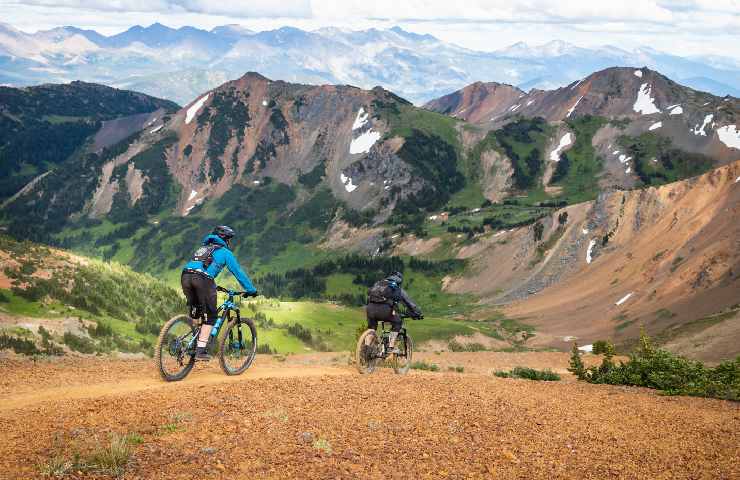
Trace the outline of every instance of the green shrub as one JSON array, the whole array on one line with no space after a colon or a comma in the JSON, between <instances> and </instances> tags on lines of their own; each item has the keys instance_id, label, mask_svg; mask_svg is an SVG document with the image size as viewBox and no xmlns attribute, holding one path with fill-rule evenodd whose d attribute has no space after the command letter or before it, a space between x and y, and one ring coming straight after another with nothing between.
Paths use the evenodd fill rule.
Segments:
<instances>
[{"instance_id":1,"label":"green shrub","mask_svg":"<svg viewBox=\"0 0 740 480\"><path fill-rule=\"evenodd\" d=\"M78 336L70 332L65 332L63 336L63 343L68 346L73 350L81 353L88 354L93 354L96 350L94 343L89 339L85 337Z\"/></svg>"},{"instance_id":2,"label":"green shrub","mask_svg":"<svg viewBox=\"0 0 740 480\"><path fill-rule=\"evenodd\" d=\"M450 351L455 352L473 352L486 351L486 347L480 343L476 343L462 344L457 341L453 339L448 342L448 347Z\"/></svg>"},{"instance_id":3,"label":"green shrub","mask_svg":"<svg viewBox=\"0 0 740 480\"><path fill-rule=\"evenodd\" d=\"M416 370L420 370L436 372L439 371L439 366L433 363L431 364L427 363L424 361L416 361L411 364L409 368Z\"/></svg>"},{"instance_id":4,"label":"green shrub","mask_svg":"<svg viewBox=\"0 0 740 480\"><path fill-rule=\"evenodd\" d=\"M579 350L578 349L578 345L574 342L571 353L571 358L570 358L568 371L580 379L583 375L585 371L585 366L582 361Z\"/></svg>"},{"instance_id":5,"label":"green shrub","mask_svg":"<svg viewBox=\"0 0 740 480\"><path fill-rule=\"evenodd\" d=\"M609 355L613 356L615 354L615 350L614 345L610 342L606 340L598 340L593 343L592 348L592 353L598 355L602 354L605 355Z\"/></svg>"},{"instance_id":6,"label":"green shrub","mask_svg":"<svg viewBox=\"0 0 740 480\"><path fill-rule=\"evenodd\" d=\"M88 331L92 337L112 337L114 334L112 326L108 323L101 321L99 321L96 325L88 328Z\"/></svg>"},{"instance_id":7,"label":"green shrub","mask_svg":"<svg viewBox=\"0 0 740 480\"><path fill-rule=\"evenodd\" d=\"M38 349L33 341L23 338L19 338L5 334L0 334L0 350L7 349L12 349L16 354L30 355L34 355L42 353Z\"/></svg>"},{"instance_id":8,"label":"green shrub","mask_svg":"<svg viewBox=\"0 0 740 480\"><path fill-rule=\"evenodd\" d=\"M276 354L277 350L273 349L270 345L265 343L266 344L258 344L256 351L257 354Z\"/></svg>"},{"instance_id":9,"label":"green shrub","mask_svg":"<svg viewBox=\"0 0 740 480\"><path fill-rule=\"evenodd\" d=\"M590 383L637 386L658 389L669 395L685 395L717 398L740 401L740 357L724 362L713 368L707 367L699 361L694 361L662 349L655 348L648 337L642 332L637 349L631 353L627 362L614 363L608 352L600 366L571 370L579 379ZM581 358L575 345L571 360L571 366Z\"/></svg>"},{"instance_id":10,"label":"green shrub","mask_svg":"<svg viewBox=\"0 0 740 480\"><path fill-rule=\"evenodd\" d=\"M510 372L502 371L495 371L493 375L503 378L519 378L540 381L558 381L562 378L557 374L548 369L546 370L538 370L527 367L516 366Z\"/></svg>"}]
</instances>

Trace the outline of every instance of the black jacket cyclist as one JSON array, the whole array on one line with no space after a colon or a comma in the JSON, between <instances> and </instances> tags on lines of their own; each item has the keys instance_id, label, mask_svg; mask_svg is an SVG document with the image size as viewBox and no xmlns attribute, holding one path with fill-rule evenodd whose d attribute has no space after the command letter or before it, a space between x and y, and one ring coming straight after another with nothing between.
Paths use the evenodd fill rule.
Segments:
<instances>
[{"instance_id":1,"label":"black jacket cyclist","mask_svg":"<svg viewBox=\"0 0 740 480\"><path fill-rule=\"evenodd\" d=\"M403 280L403 275L399 272L395 272L384 279L377 282L370 289L368 293L368 303L366 309L367 320L369 329L376 329L380 321L390 322L392 325L389 337L389 348L395 352L395 341L402 327L402 320L397 313L396 308L399 303L403 303L413 318L422 318L422 314L421 310L401 287Z\"/></svg>"}]
</instances>

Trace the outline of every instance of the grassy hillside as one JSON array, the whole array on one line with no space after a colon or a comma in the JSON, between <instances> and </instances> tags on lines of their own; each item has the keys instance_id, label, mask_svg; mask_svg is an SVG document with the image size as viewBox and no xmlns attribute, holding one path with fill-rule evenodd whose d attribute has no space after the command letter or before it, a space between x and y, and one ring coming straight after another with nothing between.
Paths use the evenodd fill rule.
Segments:
<instances>
[{"instance_id":1,"label":"grassy hillside","mask_svg":"<svg viewBox=\"0 0 740 480\"><path fill-rule=\"evenodd\" d=\"M603 160L597 155L592 143L593 136L601 127L607 123L607 119L587 115L570 120L567 123L570 129L575 133L576 141L572 148L563 153L551 180L552 184L562 186L563 190L562 197L569 203L577 203L594 199L598 193L598 187L597 176L603 167Z\"/></svg>"},{"instance_id":2,"label":"grassy hillside","mask_svg":"<svg viewBox=\"0 0 740 480\"><path fill-rule=\"evenodd\" d=\"M30 326L25 333L46 343L65 344L70 348L84 353L105 352L113 350L148 352L162 324L171 317L184 311L184 303L177 291L149 275L135 272L124 266L71 255L61 251L25 242L19 242L0 235L0 254L5 265L0 277L9 287L0 289L0 312L7 314L11 325L13 318L28 318L23 323Z\"/></svg>"},{"instance_id":3,"label":"grassy hillside","mask_svg":"<svg viewBox=\"0 0 740 480\"><path fill-rule=\"evenodd\" d=\"M711 169L714 164L712 159L701 154L689 153L673 147L671 140L652 132L645 132L638 137L622 136L618 139L618 144L634 159L635 171L644 185L653 186L677 181L686 178L699 175Z\"/></svg>"},{"instance_id":4,"label":"grassy hillside","mask_svg":"<svg viewBox=\"0 0 740 480\"><path fill-rule=\"evenodd\" d=\"M18 242L6 236L0 236L0 257L7 266L0 274L0 282L9 288L0 288L0 350L7 348L26 354L62 354L65 350L88 354L116 351L149 353L162 324L171 317L185 312L185 304L178 290L147 274L138 273L125 266L78 256L28 242ZM441 276L460 270L463 264L454 262L430 262L407 258L394 257L369 260L362 257L347 257L317 263L312 269L294 270L258 277L257 282L262 291L278 298L258 300L242 304L244 314L256 318L261 351L286 354L310 351L347 351L353 347L358 330L364 328L365 318L361 304L368 286L388 270L405 270L407 289L423 309L427 317L422 321L407 321L408 327L418 344L432 339L447 343L457 335L481 334L516 345L515 333L527 327L497 316L485 321L466 320L475 309L473 299L466 296L446 294L440 290ZM218 283L235 287L233 278L226 276ZM348 307L332 300L342 300ZM475 349L487 348L478 344Z\"/></svg>"}]
</instances>

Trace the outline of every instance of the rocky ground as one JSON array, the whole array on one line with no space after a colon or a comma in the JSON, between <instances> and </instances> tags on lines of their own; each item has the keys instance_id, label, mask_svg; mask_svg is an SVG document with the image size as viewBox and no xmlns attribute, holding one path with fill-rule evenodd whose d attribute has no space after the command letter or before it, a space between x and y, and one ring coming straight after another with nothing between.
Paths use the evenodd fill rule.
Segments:
<instances>
[{"instance_id":1,"label":"rocky ground","mask_svg":"<svg viewBox=\"0 0 740 480\"><path fill-rule=\"evenodd\" d=\"M740 475L740 406L736 403L705 399L661 396L650 390L581 384L566 376L562 382L537 382L496 378L489 371L519 365L564 371L568 355L557 353L488 353L422 354L422 360L441 366L437 373L414 371L403 377L386 370L362 377L347 365L346 353L283 357L259 357L251 370L239 377L225 377L214 364L197 367L185 381L171 385L160 382L149 362L78 358L49 363L0 358L0 479L37 479L54 461L88 458L98 444L108 444L111 434L134 434L138 438L122 477L130 479L179 478L736 478ZM108 478L105 473L71 469L66 478ZM464 373L449 372L449 366L464 366Z\"/></svg>"}]
</instances>

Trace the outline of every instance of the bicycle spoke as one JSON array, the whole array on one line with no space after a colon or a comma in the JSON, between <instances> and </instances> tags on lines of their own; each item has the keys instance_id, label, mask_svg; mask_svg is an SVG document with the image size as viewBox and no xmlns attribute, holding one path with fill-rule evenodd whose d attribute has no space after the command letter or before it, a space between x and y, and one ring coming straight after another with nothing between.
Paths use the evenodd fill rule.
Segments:
<instances>
[{"instance_id":1,"label":"bicycle spoke","mask_svg":"<svg viewBox=\"0 0 740 480\"><path fill-rule=\"evenodd\" d=\"M182 375L186 369L191 368L192 364L193 347L196 333L192 326L188 318L183 318L175 321L170 325L166 332L161 336L158 354L161 372L168 379L176 379Z\"/></svg>"},{"instance_id":2,"label":"bicycle spoke","mask_svg":"<svg viewBox=\"0 0 740 480\"><path fill-rule=\"evenodd\" d=\"M222 341L221 348L220 359L222 367L227 374L239 374L248 368L251 364L256 353L256 333L251 325L245 321L240 323L232 323Z\"/></svg>"}]
</instances>

